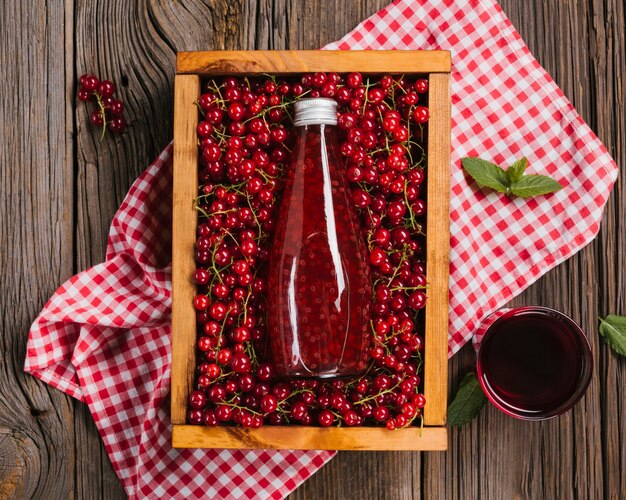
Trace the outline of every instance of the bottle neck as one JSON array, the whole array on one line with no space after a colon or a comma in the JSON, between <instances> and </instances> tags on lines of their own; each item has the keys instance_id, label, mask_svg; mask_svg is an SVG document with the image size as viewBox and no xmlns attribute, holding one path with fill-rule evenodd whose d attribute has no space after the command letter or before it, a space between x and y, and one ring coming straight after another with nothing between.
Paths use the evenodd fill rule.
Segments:
<instances>
[{"instance_id":1,"label":"bottle neck","mask_svg":"<svg viewBox=\"0 0 626 500\"><path fill-rule=\"evenodd\" d=\"M336 128L336 122L335 124L323 123L306 123L304 124L296 125L295 128L299 130L304 129L302 128L309 130L313 129L313 127L317 127L321 130L331 130L335 128Z\"/></svg>"}]
</instances>

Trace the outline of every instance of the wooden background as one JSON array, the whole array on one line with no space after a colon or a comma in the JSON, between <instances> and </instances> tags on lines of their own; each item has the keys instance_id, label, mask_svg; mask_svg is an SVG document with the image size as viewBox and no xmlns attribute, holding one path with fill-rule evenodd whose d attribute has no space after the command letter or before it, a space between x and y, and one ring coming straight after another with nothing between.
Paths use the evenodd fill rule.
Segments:
<instances>
[{"instance_id":1,"label":"wooden background","mask_svg":"<svg viewBox=\"0 0 626 500\"><path fill-rule=\"evenodd\" d=\"M0 122L3 146L0 150L1 216L0 223L0 498L124 498L87 407L22 373L28 327L48 298L65 279L103 258L109 222L131 183L171 139L175 51L180 50L217 49L313 49L338 38L385 4L387 0L336 2L320 0L140 0L64 0L34 1L6 0L0 3ZM546 423L525 423L506 417L489 406L474 423L451 433L448 453L407 453L343 452L296 491L292 499L319 498L618 498L626 492L626 361L615 356L597 337L597 316L609 313L624 314L626 230L623 224L626 196L623 171L609 202L599 237L575 257L556 268L516 299L513 304L544 304L571 314L589 332L596 361L594 377L586 397L571 413ZM503 8L535 54L622 166L626 163L625 9L623 0L501 0ZM76 77L89 70L118 83L132 125L125 135L100 141L88 123L85 105L75 106ZM474 360L470 347L451 360L451 393Z\"/></svg>"}]
</instances>

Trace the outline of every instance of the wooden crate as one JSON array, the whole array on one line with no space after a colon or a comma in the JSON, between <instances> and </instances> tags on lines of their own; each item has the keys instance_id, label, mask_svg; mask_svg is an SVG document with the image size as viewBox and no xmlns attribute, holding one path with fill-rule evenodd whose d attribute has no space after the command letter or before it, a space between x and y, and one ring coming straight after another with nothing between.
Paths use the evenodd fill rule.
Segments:
<instances>
[{"instance_id":1,"label":"wooden crate","mask_svg":"<svg viewBox=\"0 0 626 500\"><path fill-rule=\"evenodd\" d=\"M447 401L447 361L449 242L450 95L449 90L450 54L445 51L215 51L211 52L183 52L178 54L175 82L173 230L173 278L171 418L173 430L172 444L174 448L313 449L362 450L445 450L447 446L447 431L445 425ZM196 103L201 91L201 77L223 75L295 74L315 71L410 74L425 74L429 80L429 119L427 175L427 236L426 263L429 286L425 313L424 392L426 399L422 428L415 427L394 430L372 427L340 427L266 426L256 429L228 426L209 427L186 424L187 398L193 386L195 365L196 325L192 300L196 292L192 278L195 267L194 248L198 212L192 206L198 187L198 145L196 131L198 114Z\"/></svg>"}]
</instances>

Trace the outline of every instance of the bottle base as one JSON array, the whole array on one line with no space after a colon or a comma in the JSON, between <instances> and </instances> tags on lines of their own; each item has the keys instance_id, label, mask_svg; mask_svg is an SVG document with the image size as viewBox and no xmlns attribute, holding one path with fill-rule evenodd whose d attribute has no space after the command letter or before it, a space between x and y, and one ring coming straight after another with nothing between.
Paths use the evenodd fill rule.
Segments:
<instances>
[{"instance_id":1,"label":"bottle base","mask_svg":"<svg viewBox=\"0 0 626 500\"><path fill-rule=\"evenodd\" d=\"M315 379L328 380L333 380L353 378L359 377L365 374L363 370L362 372L348 373L327 372L318 374L302 373L278 373L279 376L290 379L315 380Z\"/></svg>"}]
</instances>

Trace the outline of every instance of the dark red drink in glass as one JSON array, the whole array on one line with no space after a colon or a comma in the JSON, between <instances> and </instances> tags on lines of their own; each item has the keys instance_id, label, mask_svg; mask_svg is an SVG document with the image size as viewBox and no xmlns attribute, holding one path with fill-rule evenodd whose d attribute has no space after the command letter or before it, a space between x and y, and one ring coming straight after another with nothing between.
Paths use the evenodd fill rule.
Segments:
<instances>
[{"instance_id":1,"label":"dark red drink in glass","mask_svg":"<svg viewBox=\"0 0 626 500\"><path fill-rule=\"evenodd\" d=\"M592 369L592 359L590 347L585 334L575 322L560 312L544 307L533 306L513 309L496 320L488 329L479 347L477 367L479 379L484 391L493 404L507 414L525 420L542 420L562 414L573 406L583 395L590 381Z\"/></svg>"},{"instance_id":2,"label":"dark red drink in glass","mask_svg":"<svg viewBox=\"0 0 626 500\"><path fill-rule=\"evenodd\" d=\"M269 258L268 293L268 316L271 350L277 373L282 376L330 378L362 374L367 366L370 339L369 312L371 300L371 281L366 260L366 251L357 214L353 207L336 136L336 102L330 99L302 99L296 106L296 142L292 163L286 177L273 243Z\"/></svg>"}]
</instances>

